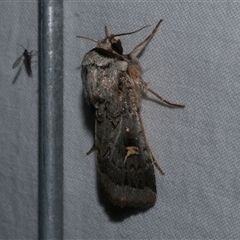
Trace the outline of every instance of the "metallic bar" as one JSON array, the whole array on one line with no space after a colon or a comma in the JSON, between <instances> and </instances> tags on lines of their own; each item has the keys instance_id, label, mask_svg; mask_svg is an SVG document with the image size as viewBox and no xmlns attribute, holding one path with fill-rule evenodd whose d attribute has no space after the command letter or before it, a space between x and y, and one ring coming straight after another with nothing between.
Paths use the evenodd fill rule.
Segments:
<instances>
[{"instance_id":1,"label":"metallic bar","mask_svg":"<svg viewBox=\"0 0 240 240\"><path fill-rule=\"evenodd\" d=\"M40 93L39 104L40 108L39 121L39 239L63 239L63 0L40 0L39 3L39 64L39 87Z\"/></svg>"}]
</instances>

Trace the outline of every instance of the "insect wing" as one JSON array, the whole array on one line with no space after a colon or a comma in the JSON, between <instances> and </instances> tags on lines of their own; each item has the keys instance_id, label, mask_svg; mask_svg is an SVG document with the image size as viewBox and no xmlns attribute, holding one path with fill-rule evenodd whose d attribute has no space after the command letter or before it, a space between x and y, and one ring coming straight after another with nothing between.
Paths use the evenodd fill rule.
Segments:
<instances>
[{"instance_id":1,"label":"insect wing","mask_svg":"<svg viewBox=\"0 0 240 240\"><path fill-rule=\"evenodd\" d=\"M17 59L14 63L13 62L12 69L15 69L20 63L22 59L23 55L22 55L18 58Z\"/></svg>"},{"instance_id":2,"label":"insect wing","mask_svg":"<svg viewBox=\"0 0 240 240\"><path fill-rule=\"evenodd\" d=\"M108 59L91 50L85 57L83 61L82 73L85 95L89 101L93 104L96 110L95 115L95 144L97 151L98 166L97 168L100 182L112 203L122 207L149 207L155 204L156 198L156 187L154 171L150 150L148 149L140 116L139 102L139 98L132 82L127 73L127 63L118 59ZM100 65L105 61L104 65Z\"/></svg>"},{"instance_id":3,"label":"insect wing","mask_svg":"<svg viewBox=\"0 0 240 240\"><path fill-rule=\"evenodd\" d=\"M124 79L123 87L122 91L123 95L122 101L119 103L120 107L118 109L120 112L119 116L112 118L114 115L112 111L117 109L114 105L107 103L102 104L101 109L106 109L106 116L103 117L101 122L96 119L96 140L98 164L98 172L100 181L104 188L111 202L116 205L123 207L143 207L145 208L154 205L156 198L156 185L155 180L154 167L152 162L151 155L146 142L144 131L139 113L135 106L133 106L131 101L134 97L128 87L127 89L126 79ZM96 110L96 116L102 113Z\"/></svg>"}]
</instances>

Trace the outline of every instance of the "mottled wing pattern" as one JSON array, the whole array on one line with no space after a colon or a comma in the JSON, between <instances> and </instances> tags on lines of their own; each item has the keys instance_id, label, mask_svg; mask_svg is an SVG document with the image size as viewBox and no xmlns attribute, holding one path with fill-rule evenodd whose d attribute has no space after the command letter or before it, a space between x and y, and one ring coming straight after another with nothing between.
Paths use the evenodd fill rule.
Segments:
<instances>
[{"instance_id":1,"label":"mottled wing pattern","mask_svg":"<svg viewBox=\"0 0 240 240\"><path fill-rule=\"evenodd\" d=\"M131 207L149 207L155 204L156 198L156 188L154 170L150 151L147 145L143 128L141 121L140 112L139 94L134 83L134 79L131 79L127 71L128 67L128 63L112 57L108 58L102 56L94 51L90 51L83 60L82 75L86 97L94 106L96 111L95 130L95 145L97 150L98 170L99 180L107 193L112 203L122 207L126 206Z\"/></svg>"}]
</instances>

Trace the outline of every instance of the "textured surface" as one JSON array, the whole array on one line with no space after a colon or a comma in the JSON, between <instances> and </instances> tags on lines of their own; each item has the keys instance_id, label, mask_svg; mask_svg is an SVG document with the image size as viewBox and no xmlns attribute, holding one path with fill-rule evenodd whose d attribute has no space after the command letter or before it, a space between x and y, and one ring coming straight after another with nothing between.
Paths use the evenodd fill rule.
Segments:
<instances>
[{"instance_id":1,"label":"textured surface","mask_svg":"<svg viewBox=\"0 0 240 240\"><path fill-rule=\"evenodd\" d=\"M121 2L102 1L98 3L91 1L83 3L65 1L64 12L64 131L64 229L65 239L179 239L183 238L196 239L220 239L239 238L240 202L240 150L239 145L240 127L239 105L240 99L240 3L187 1L177 2L173 1ZM162 177L155 168L158 194L155 207L141 213L121 211L106 205L104 197L99 190L96 178L95 154L85 155L93 143L93 116L89 107L83 100L79 66L85 54L94 47L95 43L82 39L76 39L77 34L98 39L104 38L104 26L107 25L110 33L116 33L132 31L149 24L153 25L136 34L122 37L124 52L128 52L148 34L161 17L164 20L155 36L150 42L140 59L144 72L143 78L155 91L168 100L186 105L186 109L170 109L150 100L142 102L143 120L149 145L154 155L166 174ZM37 239L37 215L38 161L37 157L38 145L38 95L37 64L34 56L32 66L33 78L29 79L23 68L14 86L12 81L18 69L12 71L12 64L21 55L23 50L19 43L29 50L37 51L37 2L1 2L0 15L1 28L0 41L1 56L0 63L0 165L0 193L1 197L0 210L0 239ZM156 99L149 94L150 99Z\"/></svg>"}]
</instances>

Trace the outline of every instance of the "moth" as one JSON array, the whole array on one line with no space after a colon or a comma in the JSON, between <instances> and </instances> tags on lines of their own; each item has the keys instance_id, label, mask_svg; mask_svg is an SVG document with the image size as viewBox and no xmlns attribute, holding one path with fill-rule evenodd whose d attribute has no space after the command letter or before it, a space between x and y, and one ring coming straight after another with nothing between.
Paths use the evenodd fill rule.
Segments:
<instances>
[{"instance_id":1,"label":"moth","mask_svg":"<svg viewBox=\"0 0 240 240\"><path fill-rule=\"evenodd\" d=\"M97 167L98 177L101 184L109 199L114 205L123 207L147 208L154 205L156 201L156 184L154 170L154 164L163 175L164 173L156 161L147 143L140 113L141 109L140 104L142 96L145 89L154 95L164 104L170 107L177 107L182 108L185 106L168 102L152 90L142 78L142 69L140 64L134 54L145 46L155 34L162 20L160 20L150 35L145 40L140 43L128 54L123 54L123 49L119 36L136 33L144 28L133 32L118 34L109 34L106 26L105 29L105 38L100 41L86 37L76 36L96 42L97 46L88 52L84 57L82 63L81 75L83 84L84 94L87 101L95 107L95 146L97 153Z\"/></svg>"},{"instance_id":2,"label":"moth","mask_svg":"<svg viewBox=\"0 0 240 240\"><path fill-rule=\"evenodd\" d=\"M20 57L13 63L12 68L13 69L15 69L22 61L23 58L23 63L19 69L18 72L15 77L13 81L13 83L15 83L20 72L22 68L22 65L24 65L26 72L29 77L32 77L32 71L31 64L33 53L33 51L28 51L28 50L24 48L24 51Z\"/></svg>"}]
</instances>

